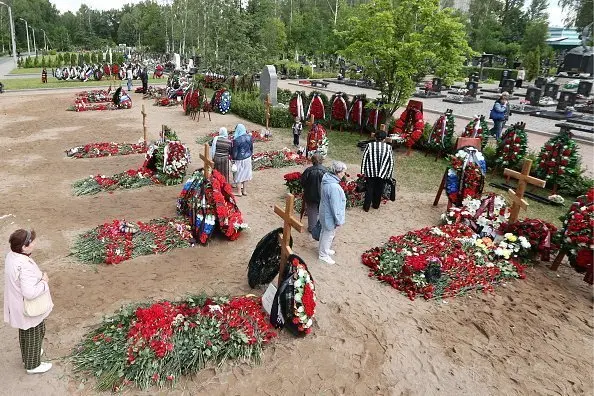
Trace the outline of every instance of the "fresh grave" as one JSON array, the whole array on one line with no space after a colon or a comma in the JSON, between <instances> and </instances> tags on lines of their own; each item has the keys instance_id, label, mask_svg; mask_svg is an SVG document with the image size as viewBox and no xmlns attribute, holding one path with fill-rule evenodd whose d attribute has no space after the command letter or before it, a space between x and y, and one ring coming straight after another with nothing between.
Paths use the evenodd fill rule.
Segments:
<instances>
[{"instance_id":1,"label":"fresh grave","mask_svg":"<svg viewBox=\"0 0 594 396\"><path fill-rule=\"evenodd\" d=\"M324 158L327 156L329 143L327 136L325 128L319 123L313 122L307 136L306 147L306 156L309 158L316 153L320 155Z\"/></svg>"},{"instance_id":2,"label":"fresh grave","mask_svg":"<svg viewBox=\"0 0 594 396\"><path fill-rule=\"evenodd\" d=\"M192 234L199 243L206 244L216 228L231 241L236 240L242 231L248 227L243 218L235 200L232 187L217 170L213 170L209 178L205 178L204 172L201 168L193 174L186 182L183 187L177 202L177 210L179 214L188 217Z\"/></svg>"},{"instance_id":3,"label":"fresh grave","mask_svg":"<svg viewBox=\"0 0 594 396\"><path fill-rule=\"evenodd\" d=\"M257 131L253 130L246 133L252 137L252 142L267 142L272 141L272 136L271 131L266 130ZM214 137L218 137L220 132L216 131L212 132L205 136L201 136L196 138L196 143L200 144L204 144L206 143L211 144ZM234 136L234 131L232 131L228 135L229 139L233 140Z\"/></svg>"},{"instance_id":4,"label":"fresh grave","mask_svg":"<svg viewBox=\"0 0 594 396\"><path fill-rule=\"evenodd\" d=\"M156 184L172 185L179 184L183 181L190 158L189 149L179 141L176 133L166 128L160 139L152 143L148 148L143 165L138 169L133 169L111 176L97 175L76 181L73 185L74 195L81 195L96 194L103 191L112 191L118 189L125 189L138 188L149 185Z\"/></svg>"},{"instance_id":5,"label":"fresh grave","mask_svg":"<svg viewBox=\"0 0 594 396\"><path fill-rule=\"evenodd\" d=\"M279 151L268 151L256 153L252 156L253 171L274 168L279 168L297 165L303 165L307 163L307 158L300 152L294 152L286 147Z\"/></svg>"},{"instance_id":6,"label":"fresh grave","mask_svg":"<svg viewBox=\"0 0 594 396\"><path fill-rule=\"evenodd\" d=\"M152 385L173 387L182 375L190 375L210 366L219 366L228 360L251 361L260 361L264 346L277 336L268 319L259 298L248 296L232 297L208 297L201 295L188 297L180 301L164 301L125 307L118 313L105 319L98 327L86 334L83 340L74 350L70 358L76 372L80 372L97 377L97 391L119 391L130 384L144 389Z\"/></svg>"},{"instance_id":7,"label":"fresh grave","mask_svg":"<svg viewBox=\"0 0 594 396\"><path fill-rule=\"evenodd\" d=\"M84 111L130 109L132 106L132 100L125 90L120 87L116 89L113 95L110 96L110 100L105 100L106 96L110 95L108 91L99 93L94 91L90 91L85 94L81 94L77 95L74 105L71 106L66 110L79 112Z\"/></svg>"},{"instance_id":8,"label":"fresh grave","mask_svg":"<svg viewBox=\"0 0 594 396\"><path fill-rule=\"evenodd\" d=\"M141 154L146 153L147 149L145 142L135 143L98 142L100 143L90 143L83 146L79 146L71 148L66 151L66 156L78 159L83 158L94 158L110 156L114 156L134 154Z\"/></svg>"},{"instance_id":9,"label":"fresh grave","mask_svg":"<svg viewBox=\"0 0 594 396\"><path fill-rule=\"evenodd\" d=\"M401 142L410 150L413 146L421 137L423 133L424 127L422 105L418 105L419 102L411 100L408 104L406 109L402 112L399 118L395 123L390 136L395 140Z\"/></svg>"}]
</instances>

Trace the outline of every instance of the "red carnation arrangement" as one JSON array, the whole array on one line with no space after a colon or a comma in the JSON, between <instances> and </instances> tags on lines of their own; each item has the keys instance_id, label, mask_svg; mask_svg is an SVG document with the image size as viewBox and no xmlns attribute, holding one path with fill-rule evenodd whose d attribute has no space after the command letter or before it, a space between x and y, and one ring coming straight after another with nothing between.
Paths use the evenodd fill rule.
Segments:
<instances>
[{"instance_id":1,"label":"red carnation arrangement","mask_svg":"<svg viewBox=\"0 0 594 396\"><path fill-rule=\"evenodd\" d=\"M402 113L393 128L392 132L401 136L404 140L405 145L409 150L420 139L423 133L424 125L422 111L412 107L406 108Z\"/></svg>"}]
</instances>

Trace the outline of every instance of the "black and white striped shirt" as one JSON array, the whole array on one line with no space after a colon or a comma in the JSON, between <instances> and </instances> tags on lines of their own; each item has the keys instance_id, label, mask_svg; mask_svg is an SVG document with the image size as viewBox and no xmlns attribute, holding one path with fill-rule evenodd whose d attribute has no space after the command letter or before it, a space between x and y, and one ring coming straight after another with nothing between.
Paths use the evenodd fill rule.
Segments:
<instances>
[{"instance_id":1,"label":"black and white striped shirt","mask_svg":"<svg viewBox=\"0 0 594 396\"><path fill-rule=\"evenodd\" d=\"M392 177L394 163L393 156L392 147L386 143L374 141L368 144L364 152L361 167L361 173L368 177L377 177L387 179Z\"/></svg>"}]
</instances>

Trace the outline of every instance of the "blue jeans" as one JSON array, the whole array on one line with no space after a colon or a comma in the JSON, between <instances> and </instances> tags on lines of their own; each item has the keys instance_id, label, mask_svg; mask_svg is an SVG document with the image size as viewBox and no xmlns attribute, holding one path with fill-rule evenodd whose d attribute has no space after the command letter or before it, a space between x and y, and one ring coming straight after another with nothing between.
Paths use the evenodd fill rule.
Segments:
<instances>
[{"instance_id":1,"label":"blue jeans","mask_svg":"<svg viewBox=\"0 0 594 396\"><path fill-rule=\"evenodd\" d=\"M127 82L128 91L131 91L133 85L132 84L132 79L128 79Z\"/></svg>"},{"instance_id":2,"label":"blue jeans","mask_svg":"<svg viewBox=\"0 0 594 396\"><path fill-rule=\"evenodd\" d=\"M494 120L494 127L492 130L497 140L500 140L503 127L505 126L506 120Z\"/></svg>"}]
</instances>

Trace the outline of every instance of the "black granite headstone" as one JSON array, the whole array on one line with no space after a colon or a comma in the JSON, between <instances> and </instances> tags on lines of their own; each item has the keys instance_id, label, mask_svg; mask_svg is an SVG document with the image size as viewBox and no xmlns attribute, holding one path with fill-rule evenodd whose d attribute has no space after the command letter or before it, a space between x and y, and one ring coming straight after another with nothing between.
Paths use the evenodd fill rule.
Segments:
<instances>
[{"instance_id":1,"label":"black granite headstone","mask_svg":"<svg viewBox=\"0 0 594 396\"><path fill-rule=\"evenodd\" d=\"M510 95L513 94L514 89L515 85L515 80L511 79L507 79L503 81L503 82L501 90L503 92L505 91L509 93Z\"/></svg>"},{"instance_id":2,"label":"black granite headstone","mask_svg":"<svg viewBox=\"0 0 594 396\"><path fill-rule=\"evenodd\" d=\"M576 98L577 94L575 92L567 91L561 91L560 93L558 102L557 107L557 111L564 111L567 107L571 107L575 106Z\"/></svg>"},{"instance_id":3,"label":"black granite headstone","mask_svg":"<svg viewBox=\"0 0 594 396\"><path fill-rule=\"evenodd\" d=\"M583 80L579 82L577 90L577 94L587 97L591 95L590 94L592 90L593 82L591 81L585 81Z\"/></svg>"},{"instance_id":4,"label":"black granite headstone","mask_svg":"<svg viewBox=\"0 0 594 396\"><path fill-rule=\"evenodd\" d=\"M557 100L558 93L559 89L559 85L557 84L552 83L549 83L545 84L543 96L550 97L554 99L552 100Z\"/></svg>"},{"instance_id":5,"label":"black granite headstone","mask_svg":"<svg viewBox=\"0 0 594 396\"><path fill-rule=\"evenodd\" d=\"M505 69L502 73L499 85L499 87L503 87L504 81L511 78L511 70Z\"/></svg>"},{"instance_id":6,"label":"black granite headstone","mask_svg":"<svg viewBox=\"0 0 594 396\"><path fill-rule=\"evenodd\" d=\"M468 81L466 84L466 89L468 90L467 95L468 96L472 96L470 97L476 98L477 93L478 89L478 82L474 81Z\"/></svg>"},{"instance_id":7,"label":"black granite headstone","mask_svg":"<svg viewBox=\"0 0 594 396\"><path fill-rule=\"evenodd\" d=\"M531 106L537 106L541 97L542 93L541 88L529 87L528 86L525 98L529 102Z\"/></svg>"},{"instance_id":8,"label":"black granite headstone","mask_svg":"<svg viewBox=\"0 0 594 396\"><path fill-rule=\"evenodd\" d=\"M546 79L543 77L538 77L535 81L534 85L539 88L543 88L546 83Z\"/></svg>"},{"instance_id":9,"label":"black granite headstone","mask_svg":"<svg viewBox=\"0 0 594 396\"><path fill-rule=\"evenodd\" d=\"M432 79L432 92L440 93L442 89L442 82L441 78L438 78L436 77Z\"/></svg>"}]
</instances>

